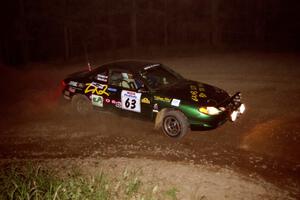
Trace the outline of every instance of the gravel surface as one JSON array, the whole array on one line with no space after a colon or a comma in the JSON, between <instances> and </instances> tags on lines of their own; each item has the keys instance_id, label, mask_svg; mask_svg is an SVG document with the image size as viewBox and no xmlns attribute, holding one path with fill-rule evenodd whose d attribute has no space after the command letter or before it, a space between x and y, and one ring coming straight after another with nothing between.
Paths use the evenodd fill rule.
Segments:
<instances>
[{"instance_id":1,"label":"gravel surface","mask_svg":"<svg viewBox=\"0 0 300 200\"><path fill-rule=\"evenodd\" d=\"M231 93L241 90L247 109L245 115L238 119L237 123L228 123L214 130L198 132L192 132L180 140L172 140L153 130L153 123L139 120L124 118L109 114L95 113L84 119L79 116L75 116L69 106L59 103L59 82L67 74L81 68L77 66L69 67L64 65L60 70L58 67L37 65L25 70L15 70L4 67L0 68L2 76L0 82L2 92L0 138L0 159L4 162L11 160L27 159L52 160L83 159L97 159L104 163L117 162L122 166L140 166L155 177L162 177L168 183L180 184L183 180L181 199L273 199L300 198L300 124L300 85L299 74L300 55L287 54L245 53L229 54L207 54L191 57L155 59L172 67L187 78L204 82L221 87ZM188 196L189 192L197 196ZM206 178L199 180L196 176Z\"/></svg>"}]
</instances>

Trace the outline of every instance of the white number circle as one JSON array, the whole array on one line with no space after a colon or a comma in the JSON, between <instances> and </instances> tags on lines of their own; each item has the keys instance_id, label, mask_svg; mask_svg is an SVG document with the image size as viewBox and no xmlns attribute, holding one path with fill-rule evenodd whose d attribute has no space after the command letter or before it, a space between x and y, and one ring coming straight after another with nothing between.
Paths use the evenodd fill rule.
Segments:
<instances>
[{"instance_id":1,"label":"white number circle","mask_svg":"<svg viewBox=\"0 0 300 200\"><path fill-rule=\"evenodd\" d=\"M140 106L141 93L137 93L132 91L123 90L121 93L121 97L122 109L128 110L136 112L141 112L141 104Z\"/></svg>"}]
</instances>

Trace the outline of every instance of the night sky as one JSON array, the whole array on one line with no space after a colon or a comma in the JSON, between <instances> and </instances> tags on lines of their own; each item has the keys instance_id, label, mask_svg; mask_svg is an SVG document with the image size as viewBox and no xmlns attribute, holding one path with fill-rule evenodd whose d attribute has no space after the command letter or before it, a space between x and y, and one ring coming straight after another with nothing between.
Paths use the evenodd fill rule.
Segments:
<instances>
[{"instance_id":1,"label":"night sky","mask_svg":"<svg viewBox=\"0 0 300 200\"><path fill-rule=\"evenodd\" d=\"M142 51L149 48L167 49L186 47L196 47L202 49L243 49L271 51L298 51L300 46L300 1L272 0L147 0L53 0L49 1L39 0L14 0L2 3L2 22L0 46L0 56L1 62L7 65L18 65L38 61L47 61L55 59L67 60L76 57L81 57L87 53L104 53L108 55L119 49L127 49L133 52Z\"/></svg>"}]
</instances>

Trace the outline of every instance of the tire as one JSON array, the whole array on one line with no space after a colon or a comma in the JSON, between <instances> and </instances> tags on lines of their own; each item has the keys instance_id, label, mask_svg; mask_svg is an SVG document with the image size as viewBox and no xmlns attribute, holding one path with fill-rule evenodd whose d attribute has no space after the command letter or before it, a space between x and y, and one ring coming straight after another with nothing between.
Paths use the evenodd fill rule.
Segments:
<instances>
[{"instance_id":1,"label":"tire","mask_svg":"<svg viewBox=\"0 0 300 200\"><path fill-rule=\"evenodd\" d=\"M190 131L190 129L188 121L186 117L182 112L175 110L169 110L165 111L163 116L162 119L161 128L164 134L172 138L181 138Z\"/></svg>"},{"instance_id":2,"label":"tire","mask_svg":"<svg viewBox=\"0 0 300 200\"><path fill-rule=\"evenodd\" d=\"M76 95L72 97L72 102L71 102L73 110L80 114L81 115L85 116L91 113L92 109L92 105L91 102L86 96L82 95Z\"/></svg>"}]
</instances>

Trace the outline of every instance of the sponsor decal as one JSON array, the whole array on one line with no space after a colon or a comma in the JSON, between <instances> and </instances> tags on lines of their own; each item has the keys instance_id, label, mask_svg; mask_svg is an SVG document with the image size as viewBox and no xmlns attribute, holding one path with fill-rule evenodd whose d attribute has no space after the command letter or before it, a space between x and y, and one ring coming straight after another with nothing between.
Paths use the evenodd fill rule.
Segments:
<instances>
[{"instance_id":1,"label":"sponsor decal","mask_svg":"<svg viewBox=\"0 0 300 200\"><path fill-rule=\"evenodd\" d=\"M106 91L108 87L107 85L97 83L93 82L92 83L88 83L86 84L87 86L85 90L85 93L87 93L91 92L93 94L101 95L105 94L106 96L110 96L109 95Z\"/></svg>"},{"instance_id":2,"label":"sponsor decal","mask_svg":"<svg viewBox=\"0 0 300 200\"><path fill-rule=\"evenodd\" d=\"M101 74L97 74L96 79L103 82L107 82L108 76L103 75Z\"/></svg>"},{"instance_id":3,"label":"sponsor decal","mask_svg":"<svg viewBox=\"0 0 300 200\"><path fill-rule=\"evenodd\" d=\"M141 104L140 106L141 93L134 92L132 91L122 90L121 95L121 103L122 109L123 109L135 112L141 112Z\"/></svg>"},{"instance_id":4,"label":"sponsor decal","mask_svg":"<svg viewBox=\"0 0 300 200\"><path fill-rule=\"evenodd\" d=\"M174 106L179 107L181 100L177 99L173 99L171 102L171 105Z\"/></svg>"},{"instance_id":5,"label":"sponsor decal","mask_svg":"<svg viewBox=\"0 0 300 200\"><path fill-rule=\"evenodd\" d=\"M198 102L198 97L197 96L198 92L196 91L190 91L191 95L191 99L196 102Z\"/></svg>"},{"instance_id":6,"label":"sponsor decal","mask_svg":"<svg viewBox=\"0 0 300 200\"><path fill-rule=\"evenodd\" d=\"M149 65L145 67L144 66L144 70L147 70L151 68L159 66L161 64L151 64L153 65Z\"/></svg>"},{"instance_id":7,"label":"sponsor decal","mask_svg":"<svg viewBox=\"0 0 300 200\"><path fill-rule=\"evenodd\" d=\"M77 86L79 88L84 88L84 84L82 83L78 83Z\"/></svg>"},{"instance_id":8,"label":"sponsor decal","mask_svg":"<svg viewBox=\"0 0 300 200\"><path fill-rule=\"evenodd\" d=\"M107 79L97 78L98 81L107 82Z\"/></svg>"},{"instance_id":9,"label":"sponsor decal","mask_svg":"<svg viewBox=\"0 0 300 200\"><path fill-rule=\"evenodd\" d=\"M158 104L154 104L153 106L153 110L151 111L155 112L158 112Z\"/></svg>"},{"instance_id":10,"label":"sponsor decal","mask_svg":"<svg viewBox=\"0 0 300 200\"><path fill-rule=\"evenodd\" d=\"M205 89L201 87L199 89L200 92L205 92Z\"/></svg>"},{"instance_id":11,"label":"sponsor decal","mask_svg":"<svg viewBox=\"0 0 300 200\"><path fill-rule=\"evenodd\" d=\"M124 91L126 90L122 91L122 95L123 94L128 97L135 97L136 96L136 92L130 91Z\"/></svg>"},{"instance_id":12,"label":"sponsor decal","mask_svg":"<svg viewBox=\"0 0 300 200\"><path fill-rule=\"evenodd\" d=\"M118 100L115 104L116 107L118 108L122 108L122 103L119 101Z\"/></svg>"},{"instance_id":13,"label":"sponsor decal","mask_svg":"<svg viewBox=\"0 0 300 200\"><path fill-rule=\"evenodd\" d=\"M107 79L108 77L108 76L100 74L96 75L101 78L103 78Z\"/></svg>"},{"instance_id":14,"label":"sponsor decal","mask_svg":"<svg viewBox=\"0 0 300 200\"><path fill-rule=\"evenodd\" d=\"M121 102L114 99L107 99L106 97L105 102L105 103L109 104L110 103L114 105L119 108L121 108Z\"/></svg>"},{"instance_id":15,"label":"sponsor decal","mask_svg":"<svg viewBox=\"0 0 300 200\"><path fill-rule=\"evenodd\" d=\"M191 95L191 99L196 102L198 102L198 96L197 98L198 93L197 88L195 85L190 85L191 92L190 90Z\"/></svg>"},{"instance_id":16,"label":"sponsor decal","mask_svg":"<svg viewBox=\"0 0 300 200\"><path fill-rule=\"evenodd\" d=\"M91 96L92 102L92 104L99 107L103 107L103 97L101 96L96 95L92 94Z\"/></svg>"},{"instance_id":17,"label":"sponsor decal","mask_svg":"<svg viewBox=\"0 0 300 200\"><path fill-rule=\"evenodd\" d=\"M171 101L171 99L166 97L154 96L154 100L166 102L170 103Z\"/></svg>"},{"instance_id":18,"label":"sponsor decal","mask_svg":"<svg viewBox=\"0 0 300 200\"><path fill-rule=\"evenodd\" d=\"M111 92L117 92L117 89L116 88L112 88L110 86L107 90Z\"/></svg>"},{"instance_id":19,"label":"sponsor decal","mask_svg":"<svg viewBox=\"0 0 300 200\"><path fill-rule=\"evenodd\" d=\"M190 89L193 90L197 90L197 87L194 85L190 85Z\"/></svg>"},{"instance_id":20,"label":"sponsor decal","mask_svg":"<svg viewBox=\"0 0 300 200\"><path fill-rule=\"evenodd\" d=\"M105 101L105 103L110 104L110 103L114 105L116 106L114 107L121 108L122 108L122 103L121 102L114 99L110 99L106 98Z\"/></svg>"},{"instance_id":21,"label":"sponsor decal","mask_svg":"<svg viewBox=\"0 0 300 200\"><path fill-rule=\"evenodd\" d=\"M142 103L149 104L150 104L150 100L149 99L145 97L145 98L142 99Z\"/></svg>"},{"instance_id":22,"label":"sponsor decal","mask_svg":"<svg viewBox=\"0 0 300 200\"><path fill-rule=\"evenodd\" d=\"M83 83L79 83L75 81L71 81L67 84L70 86L77 88L83 88L84 86L84 84Z\"/></svg>"},{"instance_id":23,"label":"sponsor decal","mask_svg":"<svg viewBox=\"0 0 300 200\"><path fill-rule=\"evenodd\" d=\"M104 102L109 104L110 103L114 105L119 104L117 103L121 103L121 102L113 99L109 99L107 98L104 100L106 101ZM117 106L116 105L116 107L117 107Z\"/></svg>"},{"instance_id":24,"label":"sponsor decal","mask_svg":"<svg viewBox=\"0 0 300 200\"><path fill-rule=\"evenodd\" d=\"M200 98L207 98L207 97L205 93L201 92L199 95Z\"/></svg>"},{"instance_id":25,"label":"sponsor decal","mask_svg":"<svg viewBox=\"0 0 300 200\"><path fill-rule=\"evenodd\" d=\"M97 74L97 77L105 79L109 78L108 77L108 76L100 74Z\"/></svg>"},{"instance_id":26,"label":"sponsor decal","mask_svg":"<svg viewBox=\"0 0 300 200\"><path fill-rule=\"evenodd\" d=\"M199 100L198 97L203 98L207 98L207 95L203 92L205 92L205 89L202 84L198 84L199 88L196 88L198 87L194 85L190 85L190 89L191 89L190 91L191 95L191 99L196 102L200 101Z\"/></svg>"},{"instance_id":27,"label":"sponsor decal","mask_svg":"<svg viewBox=\"0 0 300 200\"><path fill-rule=\"evenodd\" d=\"M77 87L78 82L72 81L71 81L67 84L74 87Z\"/></svg>"}]
</instances>

